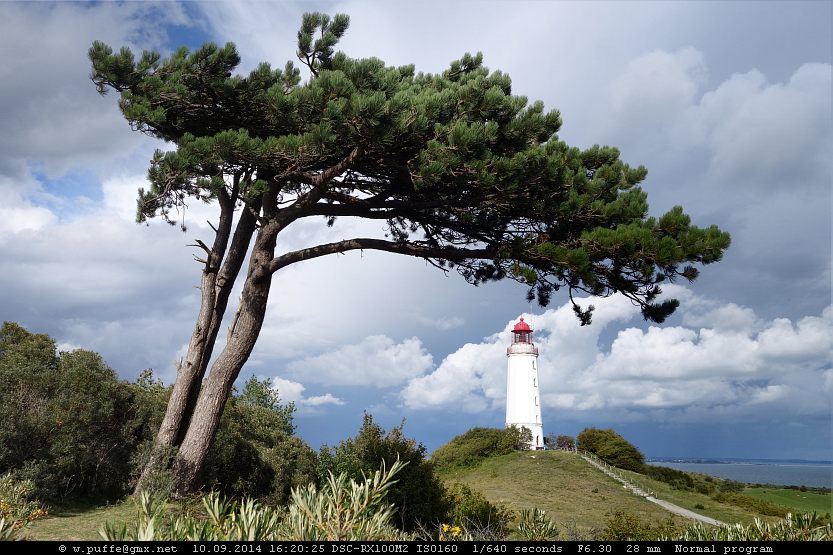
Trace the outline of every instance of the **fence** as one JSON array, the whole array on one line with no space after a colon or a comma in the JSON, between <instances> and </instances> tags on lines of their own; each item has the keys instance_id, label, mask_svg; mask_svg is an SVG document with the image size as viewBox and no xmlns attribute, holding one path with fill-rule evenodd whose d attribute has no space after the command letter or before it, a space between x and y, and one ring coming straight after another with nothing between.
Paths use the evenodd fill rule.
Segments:
<instances>
[{"instance_id":1,"label":"fence","mask_svg":"<svg viewBox=\"0 0 833 555\"><path fill-rule=\"evenodd\" d=\"M632 479L627 479L619 473L617 468L610 465L593 454L583 450L581 454L586 461L617 481L623 484L625 488L631 491L635 494L644 497L651 497L656 498L656 494L647 487L637 483Z\"/></svg>"}]
</instances>

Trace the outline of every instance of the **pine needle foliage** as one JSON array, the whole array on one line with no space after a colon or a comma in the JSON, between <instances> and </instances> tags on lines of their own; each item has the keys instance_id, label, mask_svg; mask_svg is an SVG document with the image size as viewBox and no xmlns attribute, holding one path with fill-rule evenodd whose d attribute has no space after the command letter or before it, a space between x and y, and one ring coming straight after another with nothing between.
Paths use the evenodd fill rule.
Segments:
<instances>
[{"instance_id":1,"label":"pine needle foliage","mask_svg":"<svg viewBox=\"0 0 833 555\"><path fill-rule=\"evenodd\" d=\"M305 13L297 37L298 68L290 61L281 69L262 62L246 76L233 73L241 60L234 44L206 44L192 52L182 47L165 60L157 52L145 52L138 58L126 47L117 51L98 40L90 47L91 78L100 93L116 90L123 115L134 129L175 144L175 150L155 153L149 171L150 188L139 191L137 220L161 217L173 225L191 200L210 202L225 198L261 213L265 220L320 216L331 226L341 216L385 220L389 240L341 242L325 254L357 248L383 250L424 258L445 269L455 268L471 284L507 278L527 284L529 298L546 305L558 289L604 296L619 292L640 306L646 319L661 322L677 308L676 300L658 300L660 284L680 277L692 281L699 274L694 265L720 261L730 237L715 226L697 228L679 205L660 217L648 217L647 196L639 186L648 170L623 163L615 147L595 145L587 149L573 148L557 137L563 121L560 112L514 93L509 75L486 68L482 54L467 53L437 74L417 72L413 65L390 67L378 58L352 58L335 48L349 26L349 16ZM592 308L573 305L582 324L590 323ZM329 184L316 179L327 175Z\"/></svg>"}]
</instances>

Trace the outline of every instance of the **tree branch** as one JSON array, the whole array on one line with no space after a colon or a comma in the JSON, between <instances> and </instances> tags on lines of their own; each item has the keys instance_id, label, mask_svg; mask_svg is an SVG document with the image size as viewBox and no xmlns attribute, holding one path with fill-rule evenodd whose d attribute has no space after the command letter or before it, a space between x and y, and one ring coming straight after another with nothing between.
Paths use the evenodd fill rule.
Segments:
<instances>
[{"instance_id":1,"label":"tree branch","mask_svg":"<svg viewBox=\"0 0 833 555\"><path fill-rule=\"evenodd\" d=\"M352 250L377 250L428 259L439 259L457 262L474 259L492 259L496 253L495 249L490 248L478 249L471 249L451 247L437 247L415 243L401 243L371 238L356 238L293 251L272 259L268 270L273 273L284 267L297 262L336 253L341 253Z\"/></svg>"}]
</instances>

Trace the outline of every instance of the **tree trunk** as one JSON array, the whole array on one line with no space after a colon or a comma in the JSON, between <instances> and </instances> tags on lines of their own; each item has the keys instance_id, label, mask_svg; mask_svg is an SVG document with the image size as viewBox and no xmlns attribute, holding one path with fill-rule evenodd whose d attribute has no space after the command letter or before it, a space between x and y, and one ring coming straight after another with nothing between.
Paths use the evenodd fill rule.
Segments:
<instances>
[{"instance_id":1,"label":"tree trunk","mask_svg":"<svg viewBox=\"0 0 833 555\"><path fill-rule=\"evenodd\" d=\"M228 209L224 206L215 240L201 279L201 304L196 326L191 337L186 357L178 369L177 376L166 410L149 459L143 469L135 488L136 493L145 489L153 472L166 469L173 449L181 443L189 424L228 302L231 291L238 275L255 229L256 218L252 208L244 209L234 233L223 267L219 268L228 243L233 207L233 203Z\"/></svg>"},{"instance_id":2,"label":"tree trunk","mask_svg":"<svg viewBox=\"0 0 833 555\"><path fill-rule=\"evenodd\" d=\"M186 494L195 488L206 457L215 437L223 411L233 384L254 348L264 320L272 277L267 265L273 259L277 229L265 228L259 233L252 254L248 275L244 287L238 316L225 347L213 365L207 379L201 389L186 433L171 467L173 482L173 495L178 497Z\"/></svg>"},{"instance_id":3,"label":"tree trunk","mask_svg":"<svg viewBox=\"0 0 833 555\"><path fill-rule=\"evenodd\" d=\"M201 286L202 296L200 311L189 345L185 359L178 367L176 380L167 405L166 412L155 440L152 452L144 467L135 487L135 493L147 488L148 482L154 472L165 469L172 454L171 449L176 446L180 432L184 428L183 423L187 420L186 409L189 397L197 387L201 380L199 373L205 354L211 327L216 295L215 286L216 274L206 270L203 274Z\"/></svg>"}]
</instances>

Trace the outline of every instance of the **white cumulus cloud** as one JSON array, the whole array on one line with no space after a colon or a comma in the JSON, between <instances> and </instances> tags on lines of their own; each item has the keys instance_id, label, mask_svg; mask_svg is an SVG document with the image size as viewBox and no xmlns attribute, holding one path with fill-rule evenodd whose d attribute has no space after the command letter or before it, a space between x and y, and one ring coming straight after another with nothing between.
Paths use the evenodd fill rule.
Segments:
<instances>
[{"instance_id":1,"label":"white cumulus cloud","mask_svg":"<svg viewBox=\"0 0 833 555\"><path fill-rule=\"evenodd\" d=\"M399 343L384 335L375 335L367 337L358 344L346 345L335 350L297 360L288 365L288 371L295 376L303 376L305 380L314 383L357 386L366 385L382 388L401 384L410 378L421 375L432 366L432 357L424 348L420 340L416 338L407 339Z\"/></svg>"},{"instance_id":2,"label":"white cumulus cloud","mask_svg":"<svg viewBox=\"0 0 833 555\"><path fill-rule=\"evenodd\" d=\"M274 376L271 380L272 387L278 392L282 402L286 403L290 402L294 402L299 409L303 410L308 407L312 409L321 407L325 405L344 405L343 400L329 393L322 395L306 397L304 395L306 388L303 384L290 380Z\"/></svg>"},{"instance_id":3,"label":"white cumulus cloud","mask_svg":"<svg viewBox=\"0 0 833 555\"><path fill-rule=\"evenodd\" d=\"M690 320L701 326L629 327L619 330L607 348L601 338L608 326L638 317L638 309L622 298L595 299L594 323L588 327L577 326L568 304L539 315L525 315L535 330L536 343L540 349L539 368L543 405L554 410L582 411L603 409L632 411L661 410L679 414L712 410L743 413L760 404L774 410L819 414L830 410L824 390L829 388L833 321L830 306L819 316L805 317L796 322L781 318L763 322L751 309L730 303L720 306L678 286L669 286L668 291L696 308ZM440 408L472 412L502 408L505 396L505 352L513 322L509 322L501 331L476 344L467 344L445 358L433 372L411 379L400 394L406 406L417 409Z\"/></svg>"}]
</instances>

